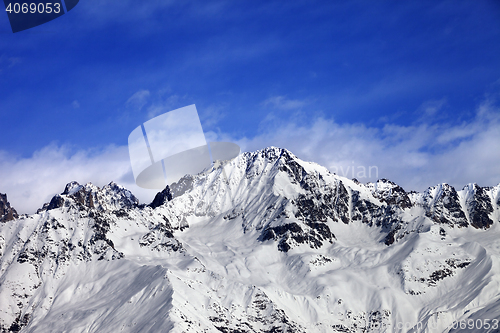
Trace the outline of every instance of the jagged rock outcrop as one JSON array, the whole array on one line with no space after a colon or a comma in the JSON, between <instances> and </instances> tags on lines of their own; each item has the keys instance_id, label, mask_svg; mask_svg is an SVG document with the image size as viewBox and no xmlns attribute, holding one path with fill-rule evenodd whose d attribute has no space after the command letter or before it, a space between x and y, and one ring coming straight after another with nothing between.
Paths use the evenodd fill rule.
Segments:
<instances>
[{"instance_id":1,"label":"jagged rock outcrop","mask_svg":"<svg viewBox=\"0 0 500 333\"><path fill-rule=\"evenodd\" d=\"M170 187L167 185L165 189L162 191L157 193L154 199L149 205L149 207L153 208L153 209L163 205L167 202L172 200L172 195L170 191Z\"/></svg>"},{"instance_id":2,"label":"jagged rock outcrop","mask_svg":"<svg viewBox=\"0 0 500 333\"><path fill-rule=\"evenodd\" d=\"M478 229L488 229L493 223L492 215L494 212L494 206L499 207L495 202L493 188L485 188L481 187L476 184L470 184L464 187L460 192L450 185L444 183L439 185L431 187L423 193L412 193L411 195L415 204L425 209L425 215L436 223L445 224L452 226L463 227L471 226Z\"/></svg>"},{"instance_id":3,"label":"jagged rock outcrop","mask_svg":"<svg viewBox=\"0 0 500 333\"><path fill-rule=\"evenodd\" d=\"M12 207L11 206L7 199L7 195L5 194L0 193L0 222L4 222L13 220L18 218L18 214L16 210Z\"/></svg>"},{"instance_id":4,"label":"jagged rock outcrop","mask_svg":"<svg viewBox=\"0 0 500 333\"><path fill-rule=\"evenodd\" d=\"M493 222L489 215L493 212L493 208L490 197L487 195L486 190L490 190L490 188L484 188L480 187L476 184L465 186L464 190L468 193L466 200L466 204L468 212L469 217L469 221L472 226L479 229L486 229L490 227L493 223Z\"/></svg>"},{"instance_id":5,"label":"jagged rock outcrop","mask_svg":"<svg viewBox=\"0 0 500 333\"><path fill-rule=\"evenodd\" d=\"M410 208L412 205L411 201L408 195L404 189L400 186L391 181L385 179L381 179L374 183L369 183L366 185L371 191L374 197L385 203L389 205L396 205L402 209Z\"/></svg>"},{"instance_id":6,"label":"jagged rock outcrop","mask_svg":"<svg viewBox=\"0 0 500 333\"><path fill-rule=\"evenodd\" d=\"M464 227L468 226L468 221L460 203L460 200L457 191L451 186L447 184L441 184L437 186L429 188L425 193L424 204L426 208L426 216L438 223L443 224L455 225L459 227Z\"/></svg>"}]
</instances>

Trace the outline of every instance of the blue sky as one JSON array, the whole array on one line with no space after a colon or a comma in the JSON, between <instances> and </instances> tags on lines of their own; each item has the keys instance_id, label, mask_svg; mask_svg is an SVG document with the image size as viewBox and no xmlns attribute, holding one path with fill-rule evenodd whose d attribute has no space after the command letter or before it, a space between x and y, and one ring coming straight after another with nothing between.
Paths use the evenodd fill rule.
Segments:
<instances>
[{"instance_id":1,"label":"blue sky","mask_svg":"<svg viewBox=\"0 0 500 333\"><path fill-rule=\"evenodd\" d=\"M379 165L380 177L392 178L408 189L422 190L440 181L460 187L475 180L485 186L500 182L498 127L500 80L500 2L493 1L181 1L82 0L71 12L42 26L14 34L10 30L6 13L0 20L0 169L0 191L30 210L72 180L102 183L114 180L133 187L126 152L127 137L135 127L154 116L185 105L196 104L207 138L237 141L246 151L273 145L291 149L299 157L330 167ZM472 157L486 144L490 152ZM34 191L34 187L46 187L45 192Z\"/></svg>"}]
</instances>

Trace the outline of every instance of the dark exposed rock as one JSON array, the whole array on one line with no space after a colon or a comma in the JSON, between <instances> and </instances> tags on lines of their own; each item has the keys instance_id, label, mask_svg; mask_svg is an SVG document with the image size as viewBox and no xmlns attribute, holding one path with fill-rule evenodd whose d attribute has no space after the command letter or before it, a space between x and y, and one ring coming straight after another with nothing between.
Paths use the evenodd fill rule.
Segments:
<instances>
[{"instance_id":1,"label":"dark exposed rock","mask_svg":"<svg viewBox=\"0 0 500 333\"><path fill-rule=\"evenodd\" d=\"M288 243L288 239L292 239L296 242L301 244L306 241L304 235L302 228L296 223L290 223L274 227L269 227L264 230L261 235L260 238L261 241L266 241L272 239L279 242L278 246L279 250L283 252L287 252L291 247Z\"/></svg>"},{"instance_id":2,"label":"dark exposed rock","mask_svg":"<svg viewBox=\"0 0 500 333\"><path fill-rule=\"evenodd\" d=\"M91 191L87 192L84 186L80 185L74 181L67 184L63 193L55 195L51 200L49 204L44 206L39 212L46 210L48 211L62 207L65 205L65 198L72 198L78 206L90 208L94 208L94 201Z\"/></svg>"},{"instance_id":3,"label":"dark exposed rock","mask_svg":"<svg viewBox=\"0 0 500 333\"><path fill-rule=\"evenodd\" d=\"M159 224L157 225L139 239L139 245L142 247L149 247L157 251L178 251L182 249L182 245L174 236L172 232L170 224L165 220L166 224Z\"/></svg>"},{"instance_id":4,"label":"dark exposed rock","mask_svg":"<svg viewBox=\"0 0 500 333\"><path fill-rule=\"evenodd\" d=\"M118 217L121 218L128 218L129 216L129 215L126 210L122 209L118 210L113 211L113 214Z\"/></svg>"},{"instance_id":5,"label":"dark exposed rock","mask_svg":"<svg viewBox=\"0 0 500 333\"><path fill-rule=\"evenodd\" d=\"M297 163L294 158L288 151L284 150L282 153L282 157L281 162L279 166L279 170L287 173L291 177L292 182L301 183L301 185L306 184L302 182L307 173L302 166Z\"/></svg>"},{"instance_id":6,"label":"dark exposed rock","mask_svg":"<svg viewBox=\"0 0 500 333\"><path fill-rule=\"evenodd\" d=\"M263 332L273 333L290 332L305 332L305 329L289 318L283 310L278 308L268 296L264 292L260 291L252 295L251 301L247 310L248 316L242 317L236 317L227 308L213 304L209 307L217 314L208 318L214 324L214 328L221 332L230 333L240 333Z\"/></svg>"},{"instance_id":7,"label":"dark exposed rock","mask_svg":"<svg viewBox=\"0 0 500 333\"><path fill-rule=\"evenodd\" d=\"M385 203L389 205L397 205L402 209L411 208L412 204L407 194L403 188L393 182L386 179L381 179L373 184L370 183L366 185L372 190L372 195L376 198Z\"/></svg>"},{"instance_id":8,"label":"dark exposed rock","mask_svg":"<svg viewBox=\"0 0 500 333\"><path fill-rule=\"evenodd\" d=\"M387 235L384 240L384 242L386 245L390 245L394 243L395 239L395 235L399 229L392 229Z\"/></svg>"},{"instance_id":9,"label":"dark exposed rock","mask_svg":"<svg viewBox=\"0 0 500 333\"><path fill-rule=\"evenodd\" d=\"M84 207L90 208L94 208L95 207L92 192L88 191L86 191L85 187L81 187L79 190L69 195L69 197L73 198L75 201L77 203Z\"/></svg>"},{"instance_id":10,"label":"dark exposed rock","mask_svg":"<svg viewBox=\"0 0 500 333\"><path fill-rule=\"evenodd\" d=\"M18 214L16 210L12 207L11 206L7 199L7 195L5 194L1 194L0 192L0 222L5 222L16 219L18 218Z\"/></svg>"},{"instance_id":11,"label":"dark exposed rock","mask_svg":"<svg viewBox=\"0 0 500 333\"><path fill-rule=\"evenodd\" d=\"M493 210L490 200L485 190L474 183L473 188L473 197L469 198L466 203L467 203L470 222L472 226L478 229L486 229L490 227L493 223L489 215Z\"/></svg>"},{"instance_id":12,"label":"dark exposed rock","mask_svg":"<svg viewBox=\"0 0 500 333\"><path fill-rule=\"evenodd\" d=\"M269 227L264 230L260 236L260 240L264 241L272 239L278 242L278 249L283 252L288 252L293 247L293 243L300 244L308 244L312 248L320 248L325 240L332 243L335 238L334 234L330 230L328 226L324 223L318 222L310 222L306 225L309 227L305 232L297 223L294 222L274 227Z\"/></svg>"},{"instance_id":13,"label":"dark exposed rock","mask_svg":"<svg viewBox=\"0 0 500 333\"><path fill-rule=\"evenodd\" d=\"M461 260L453 258L449 258L451 259L446 260L446 262L450 267L455 268L464 268L468 266L471 262L470 260Z\"/></svg>"},{"instance_id":14,"label":"dark exposed rock","mask_svg":"<svg viewBox=\"0 0 500 333\"><path fill-rule=\"evenodd\" d=\"M297 198L295 204L297 208L296 217L306 222L317 222L315 221L326 222L329 217L334 221L349 224L349 194L341 181L340 180L336 186L323 188L324 191L320 191L318 186L313 187L314 185L309 182L304 182L303 188L310 189L312 190L307 195L302 194Z\"/></svg>"},{"instance_id":15,"label":"dark exposed rock","mask_svg":"<svg viewBox=\"0 0 500 333\"><path fill-rule=\"evenodd\" d=\"M438 270L433 272L428 279L428 285L431 286L435 286L438 281L443 279L454 274L452 270L448 268L443 268L445 269Z\"/></svg>"},{"instance_id":16,"label":"dark exposed rock","mask_svg":"<svg viewBox=\"0 0 500 333\"><path fill-rule=\"evenodd\" d=\"M113 182L111 182L103 187L101 192L106 192L108 197L101 199L106 201L105 203L122 210L125 209L130 209L139 206L139 202L138 198L134 196L131 192L119 185ZM95 204L104 204L99 202L95 202Z\"/></svg>"},{"instance_id":17,"label":"dark exposed rock","mask_svg":"<svg viewBox=\"0 0 500 333\"><path fill-rule=\"evenodd\" d=\"M169 186L165 186L167 187L162 191L157 193L154 199L149 205L149 207L153 208L153 209L158 207L161 206L167 202L172 200L172 194L171 194Z\"/></svg>"},{"instance_id":18,"label":"dark exposed rock","mask_svg":"<svg viewBox=\"0 0 500 333\"><path fill-rule=\"evenodd\" d=\"M74 191L74 190L78 190L78 188L82 187L78 182L74 181L67 183L64 190L61 194L63 195L67 195Z\"/></svg>"},{"instance_id":19,"label":"dark exposed rock","mask_svg":"<svg viewBox=\"0 0 500 333\"><path fill-rule=\"evenodd\" d=\"M172 199L176 197L180 196L189 191L193 189L194 176L190 175L185 175L185 176L181 178L178 182L175 182L167 186L169 189Z\"/></svg>"},{"instance_id":20,"label":"dark exposed rock","mask_svg":"<svg viewBox=\"0 0 500 333\"><path fill-rule=\"evenodd\" d=\"M458 194L454 187L447 184L443 184L436 187L433 187L426 191L427 195L425 204L426 212L426 216L430 218L437 223L444 224L455 225L459 227L464 227L468 226L467 218L460 204Z\"/></svg>"},{"instance_id":21,"label":"dark exposed rock","mask_svg":"<svg viewBox=\"0 0 500 333\"><path fill-rule=\"evenodd\" d=\"M351 215L352 221L361 221L371 226L375 222L376 218L380 216L380 207L367 200L360 199L359 191L352 190L352 213Z\"/></svg>"},{"instance_id":22,"label":"dark exposed rock","mask_svg":"<svg viewBox=\"0 0 500 333\"><path fill-rule=\"evenodd\" d=\"M51 210L63 207L64 203L64 198L59 195L55 195L51 200L47 207L46 205L45 211L46 210Z\"/></svg>"},{"instance_id":23,"label":"dark exposed rock","mask_svg":"<svg viewBox=\"0 0 500 333\"><path fill-rule=\"evenodd\" d=\"M25 314L23 315L19 314L19 315L12 324L8 330L8 332L17 332L21 331L22 328L28 324L30 316L29 314Z\"/></svg>"}]
</instances>

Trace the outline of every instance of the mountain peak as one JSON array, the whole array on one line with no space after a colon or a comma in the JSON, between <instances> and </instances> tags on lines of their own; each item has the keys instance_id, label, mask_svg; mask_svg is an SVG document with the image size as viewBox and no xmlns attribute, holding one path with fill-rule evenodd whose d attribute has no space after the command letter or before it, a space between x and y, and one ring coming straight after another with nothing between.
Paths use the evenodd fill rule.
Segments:
<instances>
[{"instance_id":1,"label":"mountain peak","mask_svg":"<svg viewBox=\"0 0 500 333\"><path fill-rule=\"evenodd\" d=\"M403 209L410 208L412 205L410 198L406 192L402 187L391 181L384 178L382 178L373 183L370 182L365 185L371 192L374 197L385 203L389 205L397 205Z\"/></svg>"},{"instance_id":2,"label":"mountain peak","mask_svg":"<svg viewBox=\"0 0 500 333\"><path fill-rule=\"evenodd\" d=\"M60 194L65 195L70 195L76 192L82 188L84 186L82 186L77 182L75 181L71 181L66 185L64 191Z\"/></svg>"},{"instance_id":3,"label":"mountain peak","mask_svg":"<svg viewBox=\"0 0 500 333\"><path fill-rule=\"evenodd\" d=\"M274 161L282 157L284 157L287 159L297 159L297 158L293 153L286 149L273 146L271 146L254 152L245 153L251 155L264 157L270 161Z\"/></svg>"},{"instance_id":4,"label":"mountain peak","mask_svg":"<svg viewBox=\"0 0 500 333\"><path fill-rule=\"evenodd\" d=\"M80 185L77 181L72 181L66 185L63 192L54 196L49 203L47 203L40 209L37 212L59 208L76 206L87 209L96 209L102 211L113 211L127 208L131 208L139 204L139 200L128 190L112 181L101 188L89 182L84 185Z\"/></svg>"}]
</instances>

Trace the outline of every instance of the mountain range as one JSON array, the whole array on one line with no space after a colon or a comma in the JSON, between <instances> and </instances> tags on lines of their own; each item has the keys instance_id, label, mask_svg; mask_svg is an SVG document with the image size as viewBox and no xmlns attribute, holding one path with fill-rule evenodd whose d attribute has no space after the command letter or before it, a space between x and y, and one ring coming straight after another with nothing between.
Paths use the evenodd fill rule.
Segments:
<instances>
[{"instance_id":1,"label":"mountain range","mask_svg":"<svg viewBox=\"0 0 500 333\"><path fill-rule=\"evenodd\" d=\"M197 175L187 175L158 193L151 203L143 204L128 190L113 182L100 188L90 183L83 185L71 182L33 215L20 214L8 203L6 194L0 195L0 332L404 332L500 332L500 184L489 188L470 183L460 190L446 184L435 185L420 193L408 191L387 179L365 184L333 174L320 165L303 161L285 149L270 147L262 150L242 154L232 161L221 162Z\"/></svg>"}]
</instances>

